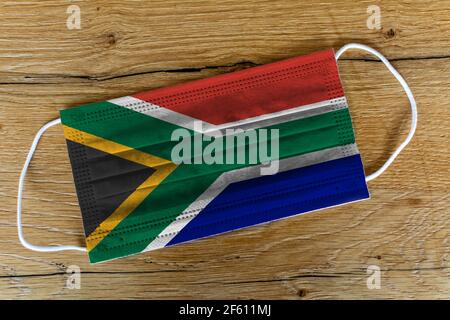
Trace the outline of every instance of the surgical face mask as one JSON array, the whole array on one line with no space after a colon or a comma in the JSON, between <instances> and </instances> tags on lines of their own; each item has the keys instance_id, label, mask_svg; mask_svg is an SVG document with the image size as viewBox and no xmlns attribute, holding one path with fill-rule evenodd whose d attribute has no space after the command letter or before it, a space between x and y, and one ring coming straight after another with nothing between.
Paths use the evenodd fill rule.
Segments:
<instances>
[{"instance_id":1,"label":"surgical face mask","mask_svg":"<svg viewBox=\"0 0 450 320\"><path fill-rule=\"evenodd\" d=\"M99 262L174 245L299 214L369 198L366 182L379 176L411 140L417 124L416 102L406 82L380 53L364 45L349 44L337 51L327 50L233 73L60 111L61 118L46 124L35 137L20 178L17 209L19 239L25 247L37 251L79 250L88 252L91 263ZM356 143L349 110L340 79L336 62L344 51L354 48L365 50L378 57L401 83L410 101L412 113L411 131L406 139L379 170L366 177ZM24 240L21 223L21 201L26 171L42 133L48 128L61 123L66 139L86 237L86 248L71 246L42 247L33 245Z\"/></svg>"}]
</instances>

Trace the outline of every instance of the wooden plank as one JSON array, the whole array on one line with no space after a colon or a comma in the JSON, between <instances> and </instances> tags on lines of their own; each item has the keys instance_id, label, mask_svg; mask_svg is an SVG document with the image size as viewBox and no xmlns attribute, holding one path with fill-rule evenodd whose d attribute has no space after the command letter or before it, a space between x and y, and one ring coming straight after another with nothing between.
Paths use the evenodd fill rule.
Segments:
<instances>
[{"instance_id":1,"label":"wooden plank","mask_svg":"<svg viewBox=\"0 0 450 320\"><path fill-rule=\"evenodd\" d=\"M449 200L450 194L449 145L450 110L447 106L450 89L450 60L448 56L449 4L383 1L383 29L379 31L366 30L365 22L367 2L356 5L346 1L301 3L297 1L222 2L194 1L181 4L174 2L131 2L126 5L115 1L78 2L85 18L81 30L67 31L65 24L67 1L32 2L20 4L5 2L0 5L0 164L0 279L0 298L277 298L300 299L335 298L450 298L449 263ZM347 41L360 41L373 45L394 59L393 63L409 82L419 104L419 126L414 140L385 174L369 184L372 200L321 211L184 245L90 266L84 253L35 253L20 247L16 232L16 190L19 173L34 134L42 124L58 116L59 109L231 71L332 46L336 49ZM407 133L410 115L406 98L400 87L380 62L363 60L357 52L351 52L339 64L366 170L371 173L382 164ZM27 177L24 204L25 238L36 244L83 244L80 215L61 129L53 127L41 142ZM382 289L369 291L366 286L366 268L373 263L382 269ZM81 290L66 289L66 268L71 265L81 266ZM117 34L117 41L107 46L105 38L108 31ZM398 31L393 38L385 37L386 27Z\"/></svg>"},{"instance_id":2,"label":"wooden plank","mask_svg":"<svg viewBox=\"0 0 450 320\"><path fill-rule=\"evenodd\" d=\"M6 290L0 290L0 297L51 297L107 297L112 291L116 297L153 297L266 298L375 297L448 297L448 236L449 200L448 145L449 109L433 101L445 101L449 91L449 73L443 78L434 78L442 69L442 60L415 61L413 67L409 61L395 62L396 66L409 81L417 97L420 114L418 133L413 142L383 176L370 183L371 200L298 217L181 246L93 266L89 265L83 253L44 254L27 251L17 243L15 224L15 201L18 173L33 134L41 124L57 116L56 110L61 106L107 98L147 87L175 83L224 71L211 70L196 73L154 74L114 79L105 83L74 83L55 86L50 84L24 84L0 86L0 100L2 132L1 150L8 151L1 154L2 176L1 196L4 204L0 214L2 253L0 275ZM368 173L380 166L397 143L404 137L409 123L406 100L400 88L380 63L363 61L343 61L340 66L351 108L359 144ZM61 130L54 127L42 141L27 178L24 221L27 238L37 244L82 243L81 222ZM378 292L365 288L366 268L369 264L379 264L383 271L383 289ZM65 290L65 268L72 263L82 268L82 290ZM137 285L123 286L124 281ZM105 285L111 290L104 292Z\"/></svg>"},{"instance_id":3,"label":"wooden plank","mask_svg":"<svg viewBox=\"0 0 450 320\"><path fill-rule=\"evenodd\" d=\"M0 6L0 34L4 35L0 40L0 82L20 81L25 82L43 81L49 78L84 78L101 79L130 74L155 71L228 65L246 61L261 64L332 46L337 48L350 41L362 42L380 49L391 59L447 56L449 52L450 24L449 15L450 1L383 1L381 5L382 30L368 30L366 23L368 6L374 4L372 0L355 2L346 0L332 1L237 1L165 1L140 2L132 1L76 1L81 11L81 30L67 30L66 23L68 2L64 0L49 1L3 2Z\"/></svg>"}]
</instances>

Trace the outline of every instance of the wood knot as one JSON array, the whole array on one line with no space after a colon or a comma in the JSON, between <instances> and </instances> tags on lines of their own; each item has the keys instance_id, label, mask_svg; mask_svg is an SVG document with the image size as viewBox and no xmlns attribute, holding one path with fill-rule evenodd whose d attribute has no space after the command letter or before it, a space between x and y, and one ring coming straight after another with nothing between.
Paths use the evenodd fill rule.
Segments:
<instances>
[{"instance_id":1,"label":"wood knot","mask_svg":"<svg viewBox=\"0 0 450 320\"><path fill-rule=\"evenodd\" d=\"M302 298L306 296L307 292L307 290L305 289L300 289L297 291L297 295Z\"/></svg>"},{"instance_id":2,"label":"wood knot","mask_svg":"<svg viewBox=\"0 0 450 320\"><path fill-rule=\"evenodd\" d=\"M55 266L60 270L66 272L67 268L67 266L63 263L55 263Z\"/></svg>"},{"instance_id":3,"label":"wood knot","mask_svg":"<svg viewBox=\"0 0 450 320\"><path fill-rule=\"evenodd\" d=\"M383 33L385 38L387 39L391 39L395 37L396 37L397 33L398 33L396 29L392 28L390 28L390 29Z\"/></svg>"},{"instance_id":4,"label":"wood knot","mask_svg":"<svg viewBox=\"0 0 450 320\"><path fill-rule=\"evenodd\" d=\"M407 199L407 204L413 206L417 206L422 204L422 199L418 198L409 198L411 199Z\"/></svg>"},{"instance_id":5,"label":"wood knot","mask_svg":"<svg viewBox=\"0 0 450 320\"><path fill-rule=\"evenodd\" d=\"M110 32L106 34L106 40L109 46L112 46L116 44L118 40L118 38L117 34L113 32Z\"/></svg>"}]
</instances>

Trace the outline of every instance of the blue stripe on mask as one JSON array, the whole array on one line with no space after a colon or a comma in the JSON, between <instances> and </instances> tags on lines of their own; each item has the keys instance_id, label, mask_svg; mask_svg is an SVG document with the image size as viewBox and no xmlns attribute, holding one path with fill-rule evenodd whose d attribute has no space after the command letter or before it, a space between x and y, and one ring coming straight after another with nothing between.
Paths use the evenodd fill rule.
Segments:
<instances>
[{"instance_id":1,"label":"blue stripe on mask","mask_svg":"<svg viewBox=\"0 0 450 320\"><path fill-rule=\"evenodd\" d=\"M357 154L343 158L283 172L270 176L264 176L231 184L191 221L167 244L168 246L262 223L345 203L369 198L361 157Z\"/></svg>"}]
</instances>

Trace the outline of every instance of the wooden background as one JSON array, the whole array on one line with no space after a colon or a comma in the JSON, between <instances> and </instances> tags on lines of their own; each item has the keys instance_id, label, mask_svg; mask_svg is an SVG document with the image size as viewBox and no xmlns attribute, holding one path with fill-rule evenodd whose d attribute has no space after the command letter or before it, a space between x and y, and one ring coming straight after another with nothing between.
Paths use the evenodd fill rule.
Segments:
<instances>
[{"instance_id":1,"label":"wooden background","mask_svg":"<svg viewBox=\"0 0 450 320\"><path fill-rule=\"evenodd\" d=\"M214 1L100 1L1 1L0 9L0 299L43 298L70 299L93 298L267 298L283 299L450 298L450 171L449 167L450 89L450 1L246 1L236 0ZM347 42L361 42L377 48L388 57L409 82L417 100L419 112L418 130L412 142L387 172L369 184L372 200L330 209L179 246L97 265L90 265L84 252L37 253L26 250L18 242L16 228L16 197L18 176L34 134L44 123L57 117L60 109L241 69L330 47L337 49ZM410 122L409 106L401 87L382 64L363 54L352 50L339 63L353 119L358 143L368 172L372 172L381 165L406 135ZM82 225L61 127L55 127L43 138L27 176L24 203L25 237L34 244L83 244ZM381 6L382 30L369 30L366 25L367 7L373 4ZM369 290L366 286L366 266L375 264L381 268L381 290ZM81 7L81 30L68 30L66 9L71 3ZM77 264L81 269L81 290L68 289L66 268Z\"/></svg>"}]
</instances>

